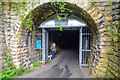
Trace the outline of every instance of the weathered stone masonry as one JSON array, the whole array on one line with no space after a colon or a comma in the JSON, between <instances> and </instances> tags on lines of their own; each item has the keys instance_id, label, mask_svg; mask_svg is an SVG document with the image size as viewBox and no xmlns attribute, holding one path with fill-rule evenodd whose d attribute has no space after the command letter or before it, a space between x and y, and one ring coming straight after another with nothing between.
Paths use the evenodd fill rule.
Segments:
<instances>
[{"instance_id":1,"label":"weathered stone masonry","mask_svg":"<svg viewBox=\"0 0 120 80\"><path fill-rule=\"evenodd\" d=\"M107 5L107 3L100 3L103 5L99 5L96 3L97 5L103 12L107 20L105 23L104 21L102 26L101 24L101 28L98 28L102 30L101 35L102 33L101 40L100 38L101 42L98 45L99 48L98 53L98 54L96 54L97 56L99 54L99 56L100 57L97 57L93 55L94 56L90 56L92 57L91 60L91 61L96 62L93 65L94 69L93 67L93 71L91 68L93 74L99 74L97 75L95 76L110 77L116 78L114 77L120 77L120 67L119 69L120 63L118 63L119 61L119 47L120 49L119 45L120 43L118 42L116 43L116 47L114 47L111 41L112 41L111 36L110 38L110 33L106 32L105 28L104 30L105 25L112 27L114 27L114 28L118 26L119 26L119 20L120 18L118 17L116 17L116 20L115 17L116 16L120 15L119 14L119 9L118 7L120 6L119 3L110 3L110 1ZM93 51L93 54L94 54L97 52L97 49L93 49L96 50L96 51ZM116 50L116 52L113 51L113 52L112 51L112 48ZM110 26L112 25L109 23L114 23L114 25ZM111 7L112 4L112 9L110 9ZM111 53L113 54L109 54L107 53ZM96 60L93 59L98 59ZM111 49L110 47L111 45ZM94 58L95 57L97 58Z\"/></svg>"},{"instance_id":2,"label":"weathered stone masonry","mask_svg":"<svg viewBox=\"0 0 120 80\"><path fill-rule=\"evenodd\" d=\"M115 77L119 77L120 79L120 42L117 42L113 44L113 49L110 53L109 51L108 57L107 70L106 78L107 77L111 77L112 75L113 79ZM118 28L119 25L120 27L120 22L119 24L120 18L120 3L113 3L113 10L112 8L113 12L112 17L113 15L112 19L113 25L114 28ZM119 38L120 40L120 35ZM120 30L119 28L118 30ZM120 31L119 32L120 34Z\"/></svg>"},{"instance_id":3,"label":"weathered stone masonry","mask_svg":"<svg viewBox=\"0 0 120 80\"><path fill-rule=\"evenodd\" d=\"M83 19L90 27L90 29L93 35L93 43L91 48L92 50L89 60L89 71L92 77L112 77L112 78L116 77L116 78L120 77L120 67L119 69L120 63L119 64L120 58L120 42L115 42L117 43L113 44L111 35L109 34L111 33L106 32L105 26L118 28L119 24L120 17L120 13L119 8L120 4L116 2L117 3L109 2L104 2L94 3L88 2L90 3L78 1L67 0L67 8L71 9L73 14ZM21 22L15 14L15 12L17 8L15 7L11 7L11 5L17 6L21 7L21 11L22 11L22 7L18 4L7 2L3 2L2 5L3 6L1 10L2 10L0 14L1 15L0 34L1 39L0 42L0 48L2 52L6 50L9 51L13 59L14 64L18 67L21 65L29 67L32 65L32 61L36 60L36 55L35 57L34 53L28 54L28 48L31 48L26 44L27 36L30 38L30 35L27 34L30 33L34 39L36 31L36 30L32 31L32 33L28 30L23 29L25 28L20 29L21 23ZM33 21L35 24L34 26L37 28L41 23L42 22L50 16L54 14L55 12L51 9L50 8L49 0L45 1L45 2L41 0L41 2L35 2L35 4L27 9L27 10L24 14L28 17L29 10L33 10ZM17 33L20 37L15 38L15 37ZM114 24L111 26L110 22ZM5 48L3 46L4 44ZM4 61L3 64L5 63Z\"/></svg>"}]
</instances>

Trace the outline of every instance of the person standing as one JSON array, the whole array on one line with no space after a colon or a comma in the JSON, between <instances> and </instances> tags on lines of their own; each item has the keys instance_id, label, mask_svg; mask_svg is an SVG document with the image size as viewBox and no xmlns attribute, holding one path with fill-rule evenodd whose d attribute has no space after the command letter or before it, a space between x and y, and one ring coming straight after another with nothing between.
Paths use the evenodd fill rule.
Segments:
<instances>
[{"instance_id":1,"label":"person standing","mask_svg":"<svg viewBox=\"0 0 120 80\"><path fill-rule=\"evenodd\" d=\"M51 49L52 57L52 61L54 59L54 55L56 52L56 47L55 49L56 45L54 42L53 44L50 49Z\"/></svg>"}]
</instances>

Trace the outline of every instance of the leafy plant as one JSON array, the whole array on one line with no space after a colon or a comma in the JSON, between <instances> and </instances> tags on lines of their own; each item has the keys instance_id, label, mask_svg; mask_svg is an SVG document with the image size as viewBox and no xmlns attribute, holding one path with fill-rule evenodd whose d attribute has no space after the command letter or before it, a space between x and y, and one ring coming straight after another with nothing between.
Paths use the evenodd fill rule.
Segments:
<instances>
[{"instance_id":1,"label":"leafy plant","mask_svg":"<svg viewBox=\"0 0 120 80\"><path fill-rule=\"evenodd\" d=\"M10 62L11 58L6 51L5 51L3 55L4 58L2 59L6 60L6 61L8 68L7 70L1 72L0 75L0 79L5 80L11 80L11 79L20 75L22 75L26 73L28 73L32 71L33 71L33 69L23 68L25 67L21 66L17 69L16 68L12 62L11 60Z\"/></svg>"},{"instance_id":2,"label":"leafy plant","mask_svg":"<svg viewBox=\"0 0 120 80\"><path fill-rule=\"evenodd\" d=\"M50 63L50 61L45 62L48 63Z\"/></svg>"},{"instance_id":3,"label":"leafy plant","mask_svg":"<svg viewBox=\"0 0 120 80\"><path fill-rule=\"evenodd\" d=\"M36 61L38 62L33 62L33 67L37 67L42 65L41 64L40 61Z\"/></svg>"},{"instance_id":4,"label":"leafy plant","mask_svg":"<svg viewBox=\"0 0 120 80\"><path fill-rule=\"evenodd\" d=\"M18 69L14 68L15 69L10 69L10 67L7 71L3 71L1 74L0 72L0 79L5 80L9 80L16 77L30 72L34 70L33 69L25 68L22 66L21 65Z\"/></svg>"},{"instance_id":5,"label":"leafy plant","mask_svg":"<svg viewBox=\"0 0 120 80\"><path fill-rule=\"evenodd\" d=\"M17 69L16 69L15 73L18 77L18 75L22 75L25 71L26 70L22 67L24 66L21 66Z\"/></svg>"}]
</instances>

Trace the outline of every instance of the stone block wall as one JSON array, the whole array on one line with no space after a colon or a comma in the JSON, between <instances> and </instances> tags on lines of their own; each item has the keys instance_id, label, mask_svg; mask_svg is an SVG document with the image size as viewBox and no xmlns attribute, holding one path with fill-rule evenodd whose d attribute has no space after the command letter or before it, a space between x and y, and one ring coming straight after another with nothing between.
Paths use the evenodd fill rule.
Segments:
<instances>
[{"instance_id":1,"label":"stone block wall","mask_svg":"<svg viewBox=\"0 0 120 80\"><path fill-rule=\"evenodd\" d=\"M6 52L10 52L10 56L12 56L14 64L15 62L18 63L20 62L17 62L17 58L15 56L17 52L16 49L17 51L15 36L17 31L16 30L14 27L14 25L15 25L14 23L16 19L16 23L17 25L17 19L15 18L14 17L15 14L13 15L14 12L11 12L11 6L10 8L11 3L7 2L6 3L2 3L2 11L3 9L2 14L3 19L1 20L3 20L3 24L4 32L3 31L4 36L5 40L4 38L5 42L4 43L6 44L5 47L8 47L8 51ZM14 24L13 26L12 24L13 24Z\"/></svg>"},{"instance_id":2,"label":"stone block wall","mask_svg":"<svg viewBox=\"0 0 120 80\"><path fill-rule=\"evenodd\" d=\"M120 35L119 37L119 41L115 42L112 42L113 45L111 50L108 54L107 70L106 73L107 71L106 76L108 78L110 77L115 78L120 78ZM120 31L119 32L118 30L120 30L120 25L119 20L120 22L120 1L119 3L115 3L114 1L113 6L113 10L112 8L113 12L112 17L112 21L113 25L111 25L115 28L119 28L117 31L118 33L120 33ZM115 35L117 35L116 32Z\"/></svg>"},{"instance_id":3,"label":"stone block wall","mask_svg":"<svg viewBox=\"0 0 120 80\"><path fill-rule=\"evenodd\" d=\"M10 2L3 2L2 4L1 13L2 11L1 18L1 22L2 20L0 28L2 29L0 29L1 35L0 33L1 40L4 40L4 42L0 42L1 43L0 47L1 46L0 50L1 49L3 48L3 43L5 43L5 45L6 49L8 45L9 46L8 48L8 52L10 52L10 56L13 58L13 62L14 64L17 68L21 65L23 65L25 67L29 67L36 57L36 56L35 52L31 52L31 55L29 51L31 50L27 49L31 47L27 45L26 46L27 40L28 39L31 37L31 35L28 34L32 32L29 32L29 30L26 30L24 33L22 29L20 32L19 29L20 31L21 21L19 19L19 12L16 16L16 11L18 6L19 7L21 12L22 12L22 8L24 8L19 4L14 3ZM26 15L28 15L29 11L33 8L31 7L29 8L28 8L26 12L23 13ZM32 35L33 35L34 35L34 36L32 36L33 38L33 40L35 36L35 33L33 30ZM24 35L20 36L22 35L18 35L22 33ZM33 57L33 59L32 61L30 57ZM40 3L36 3L35 6L38 4ZM4 61L3 65L4 67L4 63L5 63ZM3 35L3 39L2 37ZM4 49L3 51L5 51ZM1 53L3 53L2 51ZM18 32L19 31L19 34Z\"/></svg>"},{"instance_id":4,"label":"stone block wall","mask_svg":"<svg viewBox=\"0 0 120 80\"><path fill-rule=\"evenodd\" d=\"M120 78L120 67L119 69L120 65L119 61L120 55L120 48L119 50L120 46L119 47L120 43L119 41L114 43L113 40L115 34L116 35L116 30L119 33L117 30L114 29L118 29L119 30L118 26L120 26L119 22L120 18L120 17L117 16L120 16L120 11L119 6L120 8L120 4L119 2L113 3L115 2L110 2L106 3L102 2L104 3L95 3L94 5L98 7L99 7L104 14L104 16L106 19L106 21L103 21L103 26L98 29L102 32L99 33L103 34L97 37L98 41L96 43L98 44L93 44L92 48L90 49L92 50L91 55L89 59L89 71L92 77L110 78ZM105 28L106 25L108 28L112 27L114 31L114 35L111 35ZM120 38L119 36L118 38Z\"/></svg>"},{"instance_id":5,"label":"stone block wall","mask_svg":"<svg viewBox=\"0 0 120 80\"><path fill-rule=\"evenodd\" d=\"M5 19L3 15L4 14L3 11L4 10L2 4L0 4L0 71L4 71L4 70L8 69L8 65L6 60L2 58L4 58L3 54L4 56L4 53L8 53L6 54L10 56L7 57L11 57L10 53L11 53L10 49L6 43L5 29L5 23L7 23L3 20ZM12 58L8 61L12 62L13 61Z\"/></svg>"}]
</instances>

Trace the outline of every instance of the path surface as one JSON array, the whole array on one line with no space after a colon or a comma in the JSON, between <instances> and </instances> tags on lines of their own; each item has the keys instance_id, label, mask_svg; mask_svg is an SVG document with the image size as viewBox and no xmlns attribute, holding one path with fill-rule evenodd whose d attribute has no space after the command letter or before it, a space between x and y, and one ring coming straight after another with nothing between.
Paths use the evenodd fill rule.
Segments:
<instances>
[{"instance_id":1,"label":"path surface","mask_svg":"<svg viewBox=\"0 0 120 80\"><path fill-rule=\"evenodd\" d=\"M62 55L60 55L56 58L50 63L41 68L36 70L24 75L17 77L20 78L90 78L88 71L88 70L87 68L83 68L79 69L78 66L78 55L76 51L72 50L65 50L67 51L62 51L61 54Z\"/></svg>"}]
</instances>

